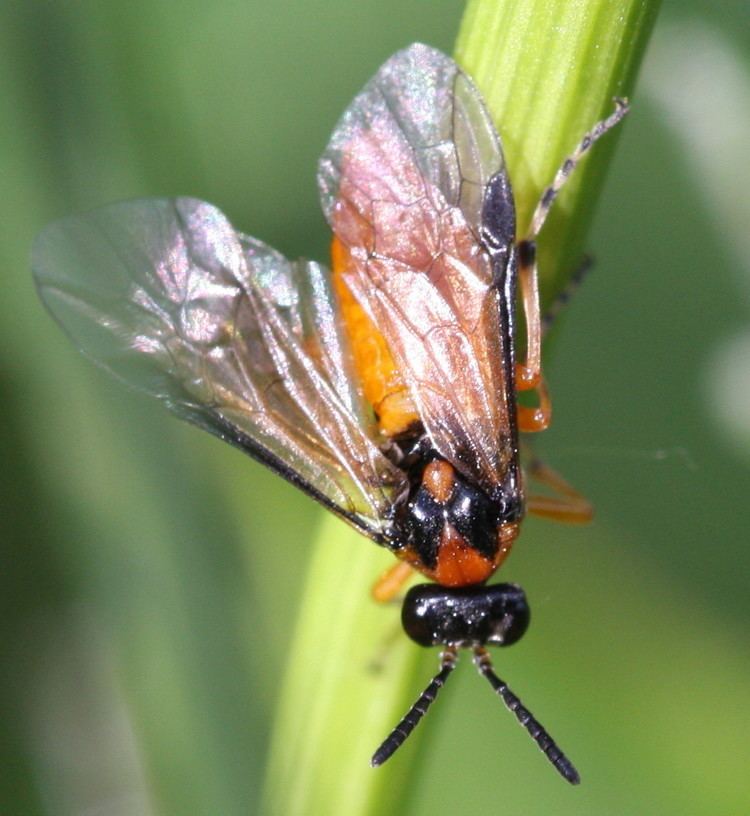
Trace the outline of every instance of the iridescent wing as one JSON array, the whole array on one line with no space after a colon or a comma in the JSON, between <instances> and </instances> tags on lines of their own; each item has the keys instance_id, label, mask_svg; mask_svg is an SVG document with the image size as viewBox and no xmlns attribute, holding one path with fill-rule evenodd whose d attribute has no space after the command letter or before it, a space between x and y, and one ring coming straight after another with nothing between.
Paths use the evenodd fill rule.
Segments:
<instances>
[{"instance_id":1,"label":"iridescent wing","mask_svg":"<svg viewBox=\"0 0 750 816\"><path fill-rule=\"evenodd\" d=\"M338 331L327 271L316 263L292 262L259 241L236 232L219 209L194 199L146 200L117 204L51 224L36 240L32 260L36 282L44 303L80 349L123 381L161 400L172 412L245 450L377 540L382 541L394 492L403 489L404 476L386 458L368 434L368 424L348 374L348 360Z\"/></svg>"},{"instance_id":2,"label":"iridescent wing","mask_svg":"<svg viewBox=\"0 0 750 816\"><path fill-rule=\"evenodd\" d=\"M319 183L325 215L338 238L348 247L352 258L343 279L385 338L433 444L444 457L488 489L500 484L511 462L515 445L515 416L512 401L512 351L509 340L508 290L505 272L513 271L514 213L499 139L477 89L449 57L418 43L390 58L352 103L339 122L319 165ZM482 239L488 210L502 225L502 238L507 244L500 270ZM500 199L487 203L487 190L502 192Z\"/></svg>"}]
</instances>

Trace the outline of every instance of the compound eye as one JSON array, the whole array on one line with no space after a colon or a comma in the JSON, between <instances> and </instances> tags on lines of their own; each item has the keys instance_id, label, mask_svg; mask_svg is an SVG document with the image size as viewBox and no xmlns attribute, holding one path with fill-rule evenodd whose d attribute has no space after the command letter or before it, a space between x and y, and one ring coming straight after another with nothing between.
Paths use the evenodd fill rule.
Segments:
<instances>
[{"instance_id":1,"label":"compound eye","mask_svg":"<svg viewBox=\"0 0 750 816\"><path fill-rule=\"evenodd\" d=\"M530 615L527 608L525 615L512 616L503 633L503 639L500 645L507 646L516 643L525 633L528 627ZM495 641L491 640L488 642L492 643Z\"/></svg>"},{"instance_id":2,"label":"compound eye","mask_svg":"<svg viewBox=\"0 0 750 816\"><path fill-rule=\"evenodd\" d=\"M506 612L503 616L501 624L496 631L499 637L496 641L494 637L489 638L488 642L500 646L511 646L519 641L524 635L529 627L529 622L531 615L528 606L513 612Z\"/></svg>"},{"instance_id":3,"label":"compound eye","mask_svg":"<svg viewBox=\"0 0 750 816\"><path fill-rule=\"evenodd\" d=\"M406 634L419 645L426 647L443 644L443 633L441 627L441 614L434 606L439 605L443 594L440 588L434 585L422 584L411 588L405 596L402 607L402 625Z\"/></svg>"},{"instance_id":4,"label":"compound eye","mask_svg":"<svg viewBox=\"0 0 750 816\"><path fill-rule=\"evenodd\" d=\"M491 628L492 633L487 640L487 644L506 646L514 644L525 634L530 622L530 609L522 589L512 584L497 585L498 589L502 588L492 606L491 615L492 619Z\"/></svg>"}]
</instances>

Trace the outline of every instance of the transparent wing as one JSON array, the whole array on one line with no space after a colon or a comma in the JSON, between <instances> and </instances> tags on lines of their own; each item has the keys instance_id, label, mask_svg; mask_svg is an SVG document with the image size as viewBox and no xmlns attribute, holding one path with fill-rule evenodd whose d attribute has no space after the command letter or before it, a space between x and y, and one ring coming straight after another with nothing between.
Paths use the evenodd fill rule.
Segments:
<instances>
[{"instance_id":1,"label":"transparent wing","mask_svg":"<svg viewBox=\"0 0 750 816\"><path fill-rule=\"evenodd\" d=\"M486 191L490 185L509 190L499 140L477 89L449 57L418 43L389 59L344 113L320 162L319 181L324 211L336 235L349 249L351 260L343 276L349 288L382 333L406 381L419 414L438 451L460 469L490 487L500 483L513 454L515 429L508 361L512 361L508 328L502 329L501 278L480 238ZM493 213L512 242L514 226L512 199L508 193Z\"/></svg>"},{"instance_id":2,"label":"transparent wing","mask_svg":"<svg viewBox=\"0 0 750 816\"><path fill-rule=\"evenodd\" d=\"M195 199L128 201L54 223L39 236L33 250L33 270L42 299L80 349L123 381L162 400L172 412L245 450L375 538L381 538L394 491L402 488L403 475L386 459L368 435L358 398L348 379L348 364L336 324L327 271L315 263L291 262L261 242L236 232L218 209Z\"/></svg>"}]
</instances>

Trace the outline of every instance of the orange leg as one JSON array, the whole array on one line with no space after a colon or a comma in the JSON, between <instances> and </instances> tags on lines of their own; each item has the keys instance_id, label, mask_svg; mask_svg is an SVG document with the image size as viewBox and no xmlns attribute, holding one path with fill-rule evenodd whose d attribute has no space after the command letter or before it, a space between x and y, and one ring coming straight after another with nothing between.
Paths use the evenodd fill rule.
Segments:
<instances>
[{"instance_id":1,"label":"orange leg","mask_svg":"<svg viewBox=\"0 0 750 816\"><path fill-rule=\"evenodd\" d=\"M412 568L406 561L398 561L382 574L374 585L371 591L372 596L378 603L386 603L393 600L406 582L414 572Z\"/></svg>"},{"instance_id":2,"label":"orange leg","mask_svg":"<svg viewBox=\"0 0 750 816\"><path fill-rule=\"evenodd\" d=\"M542 324L540 308L538 278L535 256L535 247L532 241L522 241L519 247L519 285L527 332L526 351L526 360L522 363L516 364L515 371L516 387L517 391L536 390L538 395L538 405L534 407L518 406L518 429L523 432L538 432L547 428L551 419L551 404L541 370L541 354Z\"/></svg>"},{"instance_id":3,"label":"orange leg","mask_svg":"<svg viewBox=\"0 0 750 816\"><path fill-rule=\"evenodd\" d=\"M541 340L542 334L538 277L535 259L535 249L533 243L524 241L519 248L519 260L518 279L527 332L526 359L524 363L516 364L515 370L516 388L521 391L529 390L537 387L541 380Z\"/></svg>"},{"instance_id":4,"label":"orange leg","mask_svg":"<svg viewBox=\"0 0 750 816\"><path fill-rule=\"evenodd\" d=\"M549 424L551 417L551 404L543 381L541 367L541 344L544 326L540 311L539 290L535 241L545 221L553 202L578 163L596 141L609 130L617 125L628 112L627 100L616 99L614 112L607 118L599 122L586 134L570 156L563 163L558 170L551 185L545 189L533 214L529 231L518 244L518 281L527 329L526 360L516 365L515 371L516 387L517 391L537 390L540 402L536 408L518 407L518 429L526 433L544 430Z\"/></svg>"},{"instance_id":5,"label":"orange leg","mask_svg":"<svg viewBox=\"0 0 750 816\"><path fill-rule=\"evenodd\" d=\"M529 497L527 501L527 511L532 514L566 523L581 524L589 523L593 516L593 508L589 501L552 468L538 460L533 460L528 470L529 476L533 479L551 488L557 495L553 496L539 495Z\"/></svg>"},{"instance_id":6,"label":"orange leg","mask_svg":"<svg viewBox=\"0 0 750 816\"><path fill-rule=\"evenodd\" d=\"M545 381L541 379L539 383L536 387L539 399L539 404L534 407L530 407L519 405L517 408L517 421L519 431L526 433L537 432L545 430L549 426L552 412L551 403Z\"/></svg>"}]
</instances>

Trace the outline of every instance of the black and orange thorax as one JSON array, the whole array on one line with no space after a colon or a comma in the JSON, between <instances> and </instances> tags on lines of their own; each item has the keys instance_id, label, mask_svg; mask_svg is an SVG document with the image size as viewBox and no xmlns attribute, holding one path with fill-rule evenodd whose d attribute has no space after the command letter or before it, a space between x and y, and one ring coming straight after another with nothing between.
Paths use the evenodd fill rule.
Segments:
<instances>
[{"instance_id":1,"label":"black and orange thorax","mask_svg":"<svg viewBox=\"0 0 750 816\"><path fill-rule=\"evenodd\" d=\"M468 479L434 449L426 439L420 417L405 380L383 336L347 286L346 275L352 261L348 248L335 236L332 243L333 285L338 301L342 323L352 355L355 372L366 400L371 407L384 443L395 443L401 454L400 466L408 473L410 490L395 503L393 515L393 538L386 543L397 556L431 579L444 586L466 586L484 583L506 558L519 532L523 509L520 491L514 490L511 499L494 497Z\"/></svg>"}]
</instances>

